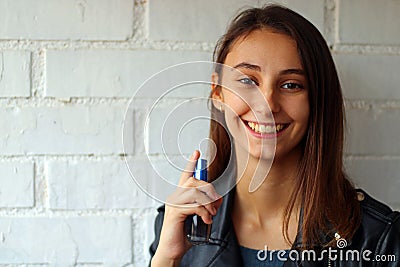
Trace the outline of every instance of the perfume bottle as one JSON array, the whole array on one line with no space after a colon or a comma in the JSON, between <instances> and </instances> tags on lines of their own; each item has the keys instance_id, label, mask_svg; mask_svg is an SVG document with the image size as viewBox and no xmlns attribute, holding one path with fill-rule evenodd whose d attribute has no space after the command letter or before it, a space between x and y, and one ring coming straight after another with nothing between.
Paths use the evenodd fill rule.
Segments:
<instances>
[{"instance_id":1,"label":"perfume bottle","mask_svg":"<svg viewBox=\"0 0 400 267\"><path fill-rule=\"evenodd\" d=\"M187 236L190 242L195 245L204 244L209 243L211 231L211 224L204 223L201 217L197 215L188 216L186 220L185 225ZM194 178L204 181L207 181L208 177L207 176L207 160L203 159L198 159L195 170L193 174Z\"/></svg>"}]
</instances>

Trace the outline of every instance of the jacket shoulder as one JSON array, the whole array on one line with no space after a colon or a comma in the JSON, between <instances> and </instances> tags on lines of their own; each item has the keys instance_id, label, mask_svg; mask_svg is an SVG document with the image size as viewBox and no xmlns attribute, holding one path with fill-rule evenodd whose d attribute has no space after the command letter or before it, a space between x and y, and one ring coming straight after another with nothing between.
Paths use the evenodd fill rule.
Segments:
<instances>
[{"instance_id":1,"label":"jacket shoulder","mask_svg":"<svg viewBox=\"0 0 400 267\"><path fill-rule=\"evenodd\" d=\"M367 249L376 253L388 253L393 254L399 257L400 247L400 214L398 211L394 211L388 206L372 197L362 189L357 189L357 194L360 204L362 217L360 226L352 240L352 247L359 249L359 251Z\"/></svg>"},{"instance_id":2,"label":"jacket shoulder","mask_svg":"<svg viewBox=\"0 0 400 267\"><path fill-rule=\"evenodd\" d=\"M357 195L360 202L361 210L362 208L363 217L367 216L369 219L376 220L380 221L385 224L390 224L399 221L399 212L392 210L389 206L378 200L369 195L368 193L361 189L357 189Z\"/></svg>"}]
</instances>

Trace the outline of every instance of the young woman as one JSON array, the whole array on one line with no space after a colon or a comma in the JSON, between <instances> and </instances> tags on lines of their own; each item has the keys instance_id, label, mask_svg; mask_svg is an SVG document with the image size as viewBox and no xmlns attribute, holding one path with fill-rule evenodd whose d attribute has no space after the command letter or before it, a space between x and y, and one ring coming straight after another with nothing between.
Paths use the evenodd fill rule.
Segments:
<instances>
[{"instance_id":1,"label":"young woman","mask_svg":"<svg viewBox=\"0 0 400 267\"><path fill-rule=\"evenodd\" d=\"M214 53L214 61L241 71L245 75L237 81L249 90L259 90L267 101L275 123L275 127L268 127L276 139L276 147L272 165L263 183L254 191L248 191L257 164L269 163L262 144L271 134L266 133L269 117L268 106L251 107L238 96L216 82L212 89L212 117L225 122L228 132L218 123L211 121L210 137L217 145L217 156L209 168L210 179L217 179L225 170L233 150L238 171L230 174L238 183L227 195L220 197L211 184L191 178L199 152L195 151L186 170L182 175L179 189L168 198L167 205L160 208L155 224L156 238L150 248L152 257L151 266L377 266L383 266L377 260L376 255L394 255L384 266L400 266L400 214L375 200L361 190L356 190L343 171L344 110L341 89L332 57L324 39L315 27L300 15L286 8L275 5L245 10L234 19L227 32L219 41ZM185 218L196 213L208 224L212 223L211 237L219 244L193 246L187 239L184 229ZM215 78L222 74L217 68ZM233 142L231 151L230 136ZM178 205L187 205L184 209Z\"/></svg>"}]
</instances>

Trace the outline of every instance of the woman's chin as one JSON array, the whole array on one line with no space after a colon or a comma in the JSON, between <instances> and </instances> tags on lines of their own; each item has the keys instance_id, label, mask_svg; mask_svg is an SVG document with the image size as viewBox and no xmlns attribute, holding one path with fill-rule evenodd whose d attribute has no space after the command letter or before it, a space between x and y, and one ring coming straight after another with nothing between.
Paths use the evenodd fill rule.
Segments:
<instances>
[{"instance_id":1,"label":"woman's chin","mask_svg":"<svg viewBox=\"0 0 400 267\"><path fill-rule=\"evenodd\" d=\"M250 151L249 155L254 158L256 159L263 160L270 160L268 161L274 160L275 155L275 151L273 149L269 150L267 150L263 149L265 150L251 151Z\"/></svg>"}]
</instances>

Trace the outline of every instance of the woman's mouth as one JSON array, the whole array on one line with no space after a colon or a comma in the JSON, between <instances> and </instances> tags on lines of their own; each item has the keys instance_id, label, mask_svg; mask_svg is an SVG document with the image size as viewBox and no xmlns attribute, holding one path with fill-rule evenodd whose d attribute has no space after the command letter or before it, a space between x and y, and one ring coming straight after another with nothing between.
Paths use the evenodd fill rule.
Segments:
<instances>
[{"instance_id":1,"label":"woman's mouth","mask_svg":"<svg viewBox=\"0 0 400 267\"><path fill-rule=\"evenodd\" d=\"M257 137L266 138L273 138L278 136L291 124L289 123L259 123L251 121L242 120L251 134Z\"/></svg>"}]
</instances>

